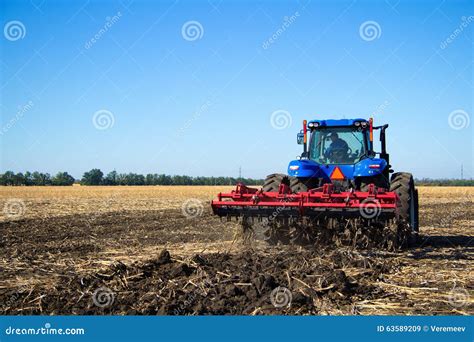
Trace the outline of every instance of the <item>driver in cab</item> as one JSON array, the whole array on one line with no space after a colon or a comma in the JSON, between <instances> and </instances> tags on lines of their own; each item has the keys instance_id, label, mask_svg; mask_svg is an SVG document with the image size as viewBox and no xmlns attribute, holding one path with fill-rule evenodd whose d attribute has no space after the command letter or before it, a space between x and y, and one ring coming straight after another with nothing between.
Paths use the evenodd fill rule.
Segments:
<instances>
[{"instance_id":1,"label":"driver in cab","mask_svg":"<svg viewBox=\"0 0 474 342\"><path fill-rule=\"evenodd\" d=\"M344 159L346 159L349 148L347 142L342 139L340 139L337 133L333 132L330 136L331 141L332 141L330 145L326 150L324 153L324 156L334 162L344 162Z\"/></svg>"}]
</instances>

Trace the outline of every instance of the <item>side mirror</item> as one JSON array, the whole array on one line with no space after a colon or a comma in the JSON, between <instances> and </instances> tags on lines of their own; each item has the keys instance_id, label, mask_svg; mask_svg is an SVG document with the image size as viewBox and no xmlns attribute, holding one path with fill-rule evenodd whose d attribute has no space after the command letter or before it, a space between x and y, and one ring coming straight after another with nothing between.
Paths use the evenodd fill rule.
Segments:
<instances>
[{"instance_id":1,"label":"side mirror","mask_svg":"<svg viewBox=\"0 0 474 342\"><path fill-rule=\"evenodd\" d=\"M297 136L297 144L301 145L304 144L304 133L298 133Z\"/></svg>"}]
</instances>

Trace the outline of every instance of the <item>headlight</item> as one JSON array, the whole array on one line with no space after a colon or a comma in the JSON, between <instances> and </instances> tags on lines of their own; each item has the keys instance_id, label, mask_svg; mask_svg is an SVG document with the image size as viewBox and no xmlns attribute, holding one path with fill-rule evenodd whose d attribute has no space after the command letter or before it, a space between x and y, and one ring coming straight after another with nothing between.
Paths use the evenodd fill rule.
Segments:
<instances>
[{"instance_id":1,"label":"headlight","mask_svg":"<svg viewBox=\"0 0 474 342\"><path fill-rule=\"evenodd\" d=\"M319 127L320 123L319 125L319 122L315 122L314 125L314 127Z\"/></svg>"},{"instance_id":2,"label":"headlight","mask_svg":"<svg viewBox=\"0 0 474 342\"><path fill-rule=\"evenodd\" d=\"M360 122L358 121L357 121L353 124L357 127L361 126L360 125Z\"/></svg>"},{"instance_id":3,"label":"headlight","mask_svg":"<svg viewBox=\"0 0 474 342\"><path fill-rule=\"evenodd\" d=\"M314 127L314 123L311 122L307 125L311 128Z\"/></svg>"},{"instance_id":4,"label":"headlight","mask_svg":"<svg viewBox=\"0 0 474 342\"><path fill-rule=\"evenodd\" d=\"M361 124L363 128L366 128L367 127L367 123L366 122L362 122Z\"/></svg>"}]
</instances>

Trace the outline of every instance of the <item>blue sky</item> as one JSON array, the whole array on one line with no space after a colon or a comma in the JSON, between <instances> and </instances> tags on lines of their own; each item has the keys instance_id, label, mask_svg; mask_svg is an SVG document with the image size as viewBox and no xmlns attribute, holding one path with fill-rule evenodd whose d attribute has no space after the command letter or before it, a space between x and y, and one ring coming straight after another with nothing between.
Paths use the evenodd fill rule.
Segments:
<instances>
[{"instance_id":1,"label":"blue sky","mask_svg":"<svg viewBox=\"0 0 474 342\"><path fill-rule=\"evenodd\" d=\"M226 176L237 176L240 165L244 177L261 177L274 172L285 172L288 162L302 152L295 139L303 119L346 118L374 116L376 124L389 123L388 147L395 170L412 172L417 177L459 177L462 163L465 178L473 177L473 49L474 5L469 1L215 1L55 1L41 0L21 1L3 0L0 5L0 49L1 171L38 170L53 173L64 169L76 177L95 166L106 171Z\"/></svg>"}]
</instances>

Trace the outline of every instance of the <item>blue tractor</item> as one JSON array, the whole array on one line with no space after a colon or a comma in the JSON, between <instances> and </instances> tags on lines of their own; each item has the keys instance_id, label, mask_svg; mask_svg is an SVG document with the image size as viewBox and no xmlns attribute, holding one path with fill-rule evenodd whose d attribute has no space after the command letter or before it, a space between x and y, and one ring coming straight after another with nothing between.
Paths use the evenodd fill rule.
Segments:
<instances>
[{"instance_id":1,"label":"blue tractor","mask_svg":"<svg viewBox=\"0 0 474 342\"><path fill-rule=\"evenodd\" d=\"M269 242L303 241L311 244L324 234L326 240L329 231L333 240L343 243L356 244L368 247L374 242L389 247L401 246L412 240L418 232L418 193L411 174L403 172L394 173L389 162L389 155L386 150L385 132L389 125L373 126L373 119L352 119L303 121L303 128L297 136L297 143L303 145L303 151L300 157L288 164L288 174L272 174L267 176L262 189L254 189L238 183L237 189L227 194L219 194L218 199L212 202L214 213L221 216L242 218L244 229L252 227L255 220L265 222L264 226L268 228L265 233ZM380 131L380 152L376 151L373 137L376 130Z\"/></svg>"}]
</instances>

